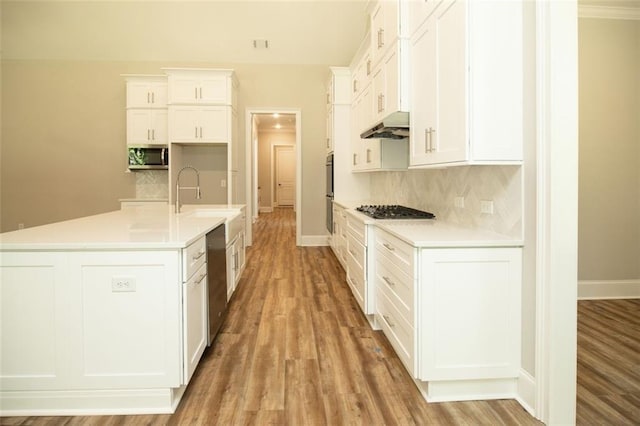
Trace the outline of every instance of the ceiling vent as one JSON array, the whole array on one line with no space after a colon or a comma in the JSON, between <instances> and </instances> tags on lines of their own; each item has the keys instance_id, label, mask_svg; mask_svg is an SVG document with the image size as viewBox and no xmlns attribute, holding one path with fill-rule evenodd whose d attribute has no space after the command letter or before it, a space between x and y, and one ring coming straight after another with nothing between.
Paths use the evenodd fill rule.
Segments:
<instances>
[{"instance_id":1,"label":"ceiling vent","mask_svg":"<svg viewBox=\"0 0 640 426\"><path fill-rule=\"evenodd\" d=\"M253 47L256 49L268 49L269 47L269 41L265 39L254 39L253 42Z\"/></svg>"}]
</instances>

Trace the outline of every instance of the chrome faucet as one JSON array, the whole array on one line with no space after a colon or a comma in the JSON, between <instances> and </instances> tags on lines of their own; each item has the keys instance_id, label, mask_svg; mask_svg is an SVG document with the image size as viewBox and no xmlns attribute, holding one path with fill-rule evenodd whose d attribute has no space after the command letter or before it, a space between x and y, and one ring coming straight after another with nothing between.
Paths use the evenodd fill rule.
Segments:
<instances>
[{"instance_id":1,"label":"chrome faucet","mask_svg":"<svg viewBox=\"0 0 640 426\"><path fill-rule=\"evenodd\" d=\"M199 182L199 174L198 170L194 167L190 166L184 166L178 173L176 181L176 202L175 213L180 213L180 191L183 189L190 189L195 190L196 195L196 199L201 199L201 194ZM180 187L180 177L182 173L185 169L192 169L196 174L197 181L195 187Z\"/></svg>"}]
</instances>

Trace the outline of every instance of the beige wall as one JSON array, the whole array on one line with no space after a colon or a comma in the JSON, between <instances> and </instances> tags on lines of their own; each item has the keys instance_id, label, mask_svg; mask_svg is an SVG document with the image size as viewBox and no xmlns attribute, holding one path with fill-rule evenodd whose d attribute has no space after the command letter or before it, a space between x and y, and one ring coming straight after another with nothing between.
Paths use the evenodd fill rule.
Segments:
<instances>
[{"instance_id":1,"label":"beige wall","mask_svg":"<svg viewBox=\"0 0 640 426\"><path fill-rule=\"evenodd\" d=\"M580 153L579 158L579 236L578 280L619 280L640 278L640 21L582 18L579 22Z\"/></svg>"},{"instance_id":2,"label":"beige wall","mask_svg":"<svg viewBox=\"0 0 640 426\"><path fill-rule=\"evenodd\" d=\"M237 184L239 198L245 201L245 108L292 108L301 110L302 194L301 204L302 236L324 235L324 188L317 183L324 175L325 104L324 91L329 65L345 65L351 59L365 31L365 2L342 1L339 16L335 16L335 2L150 2L2 2L2 118L0 174L0 231L15 230L19 223L31 226L118 209L118 199L136 197L136 174L126 172L125 139L125 84L121 74L159 74L162 67L194 66L234 68L240 82L238 114L241 168ZM263 37L265 28L273 39L270 51L254 51L250 42L252 37ZM327 28L323 17L332 17L333 27ZM289 37L287 31L298 31L300 38Z\"/></svg>"},{"instance_id":3,"label":"beige wall","mask_svg":"<svg viewBox=\"0 0 640 426\"><path fill-rule=\"evenodd\" d=\"M272 168L273 156L273 147L276 145L295 145L295 133L263 132L259 132L258 137L258 185L260 188L260 199L259 203L261 208L271 208L273 205Z\"/></svg>"},{"instance_id":4,"label":"beige wall","mask_svg":"<svg viewBox=\"0 0 640 426\"><path fill-rule=\"evenodd\" d=\"M325 66L293 65L119 62L37 61L4 61L2 77L3 92L2 165L2 231L15 230L19 222L31 226L118 209L118 199L135 197L135 175L126 171L125 138L125 86L121 73L160 73L162 67L175 66L234 67L240 83L238 113L239 141L245 145L245 111L246 107L299 108L302 114L302 235L324 235L324 191L317 182L324 172L324 148L321 143L325 130L324 85L329 72ZM244 201L244 161L241 162L239 189ZM239 158L244 159L244 147Z\"/></svg>"}]
</instances>

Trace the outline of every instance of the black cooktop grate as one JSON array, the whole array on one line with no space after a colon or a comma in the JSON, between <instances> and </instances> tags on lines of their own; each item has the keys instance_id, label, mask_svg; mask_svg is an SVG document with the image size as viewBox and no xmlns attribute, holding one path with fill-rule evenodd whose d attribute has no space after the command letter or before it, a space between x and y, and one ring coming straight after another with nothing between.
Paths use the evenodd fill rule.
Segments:
<instances>
[{"instance_id":1,"label":"black cooktop grate","mask_svg":"<svg viewBox=\"0 0 640 426\"><path fill-rule=\"evenodd\" d=\"M435 218L435 215L431 213L399 205L363 205L355 209L375 219L431 219Z\"/></svg>"}]
</instances>

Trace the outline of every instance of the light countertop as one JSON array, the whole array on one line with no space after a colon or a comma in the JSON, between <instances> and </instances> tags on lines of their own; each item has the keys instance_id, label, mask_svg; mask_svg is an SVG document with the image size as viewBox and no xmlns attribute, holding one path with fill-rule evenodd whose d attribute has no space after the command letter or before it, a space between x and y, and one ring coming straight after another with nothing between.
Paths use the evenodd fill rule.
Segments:
<instances>
[{"instance_id":1,"label":"light countertop","mask_svg":"<svg viewBox=\"0 0 640 426\"><path fill-rule=\"evenodd\" d=\"M522 239L485 230L468 228L436 219L405 219L401 220L387 219L374 219L355 210L357 206L368 203L339 202L338 204L346 209L347 214L351 215L367 225L373 225L392 234L398 238L415 247L422 248L489 247L520 247L524 245Z\"/></svg>"},{"instance_id":2,"label":"light countertop","mask_svg":"<svg viewBox=\"0 0 640 426\"><path fill-rule=\"evenodd\" d=\"M0 234L0 251L61 250L83 250L140 249L155 250L184 248L211 230L240 214L241 205L184 205L180 214L174 212L174 206L156 205L157 206L129 207L117 211L34 227Z\"/></svg>"}]
</instances>

